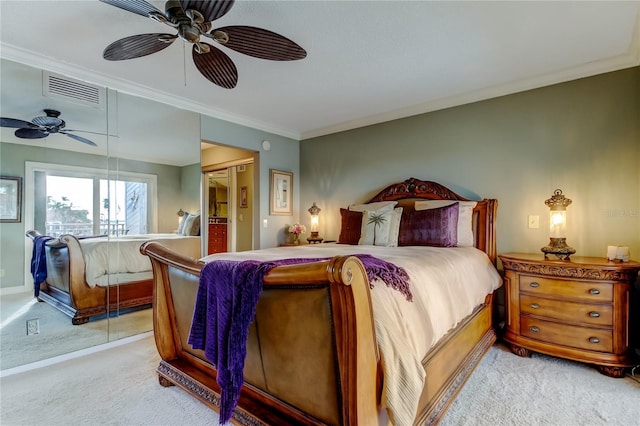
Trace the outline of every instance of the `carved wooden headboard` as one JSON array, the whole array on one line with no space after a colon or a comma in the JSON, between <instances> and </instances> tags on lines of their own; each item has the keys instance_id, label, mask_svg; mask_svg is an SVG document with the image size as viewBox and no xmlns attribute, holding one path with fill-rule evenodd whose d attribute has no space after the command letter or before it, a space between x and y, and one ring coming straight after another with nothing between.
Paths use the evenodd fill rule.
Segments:
<instances>
[{"instance_id":1,"label":"carved wooden headboard","mask_svg":"<svg viewBox=\"0 0 640 426\"><path fill-rule=\"evenodd\" d=\"M389 201L398 201L399 206L405 208L412 208L415 200L425 199L440 200L473 201L459 195L442 185L431 181L424 181L414 178L410 178L402 182L393 184L385 188L368 202ZM484 199L478 201L473 211L472 223L474 236L474 243L475 247L485 252L495 266L497 261L496 234L496 216L498 203L497 199Z\"/></svg>"}]
</instances>

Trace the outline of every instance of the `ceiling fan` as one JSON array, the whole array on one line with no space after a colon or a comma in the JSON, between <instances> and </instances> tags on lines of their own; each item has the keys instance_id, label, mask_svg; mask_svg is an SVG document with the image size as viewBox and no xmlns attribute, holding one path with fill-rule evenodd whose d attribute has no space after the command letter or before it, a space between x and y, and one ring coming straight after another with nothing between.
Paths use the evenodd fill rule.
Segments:
<instances>
[{"instance_id":1,"label":"ceiling fan","mask_svg":"<svg viewBox=\"0 0 640 426\"><path fill-rule=\"evenodd\" d=\"M35 139L44 138L53 133L60 133L80 142L93 146L97 146L93 141L77 135L67 132L73 132L78 130L65 129L66 124L65 121L59 118L61 112L51 109L43 109L47 116L42 116L36 117L30 122L18 119L1 117L0 127L17 128L15 132L16 137L27 139Z\"/></svg>"},{"instance_id":2,"label":"ceiling fan","mask_svg":"<svg viewBox=\"0 0 640 426\"><path fill-rule=\"evenodd\" d=\"M234 6L234 0L170 0L165 3L165 14L145 0L99 0L121 9L144 16L165 24L177 30L177 34L160 33L140 34L120 39L107 46L103 53L104 59L113 61L137 58L163 50L178 38L193 44L192 57L196 67L204 77L218 86L229 89L233 88L237 85L238 75L236 67L232 60L221 50L200 40L202 36L230 49L257 58L279 61L299 60L306 57L306 51L296 43L281 35L268 30L250 26L229 26L213 29L211 22L223 16Z\"/></svg>"}]
</instances>

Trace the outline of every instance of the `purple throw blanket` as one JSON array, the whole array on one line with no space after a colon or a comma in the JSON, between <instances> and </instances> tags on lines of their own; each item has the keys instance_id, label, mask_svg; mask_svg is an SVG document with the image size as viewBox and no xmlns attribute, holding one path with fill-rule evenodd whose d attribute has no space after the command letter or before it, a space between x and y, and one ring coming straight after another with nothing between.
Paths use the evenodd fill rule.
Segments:
<instances>
[{"instance_id":1,"label":"purple throw blanket","mask_svg":"<svg viewBox=\"0 0 640 426\"><path fill-rule=\"evenodd\" d=\"M249 327L255 315L257 301L262 290L264 276L275 266L296 264L327 260L327 258L309 259L293 258L267 262L217 260L208 263L202 268L188 343L195 349L203 349L206 357L217 369L217 382L221 389L220 402L220 424L228 423L237 405L241 387L243 383L243 373ZM388 285L404 294L408 301L412 301L407 272L393 264L369 255L354 255L360 259L365 267L370 283L375 279L380 279Z\"/></svg>"},{"instance_id":2,"label":"purple throw blanket","mask_svg":"<svg viewBox=\"0 0 640 426\"><path fill-rule=\"evenodd\" d=\"M38 297L41 283L45 282L47 276L46 253L45 243L53 239L51 236L37 235L33 240L33 247L31 263L31 273L33 278L34 292L34 297Z\"/></svg>"}]
</instances>

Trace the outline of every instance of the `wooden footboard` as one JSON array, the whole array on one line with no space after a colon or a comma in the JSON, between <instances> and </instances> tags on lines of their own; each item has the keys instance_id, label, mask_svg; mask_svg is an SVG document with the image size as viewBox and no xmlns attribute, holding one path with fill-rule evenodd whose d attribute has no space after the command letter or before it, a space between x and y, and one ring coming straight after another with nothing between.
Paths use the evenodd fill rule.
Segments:
<instances>
[{"instance_id":1,"label":"wooden footboard","mask_svg":"<svg viewBox=\"0 0 640 426\"><path fill-rule=\"evenodd\" d=\"M274 268L267 274L247 345L248 353L245 365L245 381L234 417L235 421L244 424L373 424L377 421L377 380L378 362L368 282L362 263L356 257L336 257L328 261ZM202 263L179 255L156 243L148 242L140 250L151 258L155 281L154 302L154 336L162 361L158 369L163 384L176 384L217 410L219 389L215 380L216 372L200 351L193 350L186 342ZM296 297L296 305L285 301L290 297ZM289 363L294 359L305 359L304 363Z\"/></svg>"},{"instance_id":2,"label":"wooden footboard","mask_svg":"<svg viewBox=\"0 0 640 426\"><path fill-rule=\"evenodd\" d=\"M247 343L248 353L245 366L245 382L233 421L240 424L315 424L374 425L379 423L382 373L377 350L368 281L363 266L357 258L337 256L329 261L274 268L265 278L264 287ZM177 385L217 411L219 402L219 388L216 382L216 371L200 351L193 350L187 342L202 263L175 253L156 243L148 242L140 250L151 258L154 274L154 337L162 360L158 368L161 385ZM452 402L484 354L496 339L492 324L492 295L424 357L423 365L427 374L427 379L414 424L436 423Z\"/></svg>"},{"instance_id":3,"label":"wooden footboard","mask_svg":"<svg viewBox=\"0 0 640 426\"><path fill-rule=\"evenodd\" d=\"M84 255L78 239L71 235L63 235L46 243L47 275L46 283L41 284L38 299L47 302L70 317L74 325L84 324L92 317L120 310L150 305L152 301L153 285L152 279L130 282L111 287L96 286L91 287L86 283ZM27 236L33 240L40 235L37 231L28 231Z\"/></svg>"}]
</instances>

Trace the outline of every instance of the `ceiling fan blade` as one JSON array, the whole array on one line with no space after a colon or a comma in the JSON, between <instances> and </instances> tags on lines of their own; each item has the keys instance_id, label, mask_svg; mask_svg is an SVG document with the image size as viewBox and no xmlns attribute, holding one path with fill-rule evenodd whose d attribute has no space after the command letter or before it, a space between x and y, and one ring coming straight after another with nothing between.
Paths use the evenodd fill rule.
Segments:
<instances>
[{"instance_id":1,"label":"ceiling fan blade","mask_svg":"<svg viewBox=\"0 0 640 426\"><path fill-rule=\"evenodd\" d=\"M25 128L21 128L15 131L15 136L26 139L34 139L45 138L50 134L48 132L38 129Z\"/></svg>"},{"instance_id":2,"label":"ceiling fan blade","mask_svg":"<svg viewBox=\"0 0 640 426\"><path fill-rule=\"evenodd\" d=\"M147 2L143 0L99 0L102 2L119 8L130 12L138 14L142 16L149 17L152 15L157 14L163 15L162 11L161 11L154 6Z\"/></svg>"},{"instance_id":3,"label":"ceiling fan blade","mask_svg":"<svg viewBox=\"0 0 640 426\"><path fill-rule=\"evenodd\" d=\"M196 10L203 15L205 22L210 22L224 16L233 6L235 0L216 0L212 1L194 0L180 0L180 3L184 11L191 9Z\"/></svg>"},{"instance_id":4,"label":"ceiling fan blade","mask_svg":"<svg viewBox=\"0 0 640 426\"><path fill-rule=\"evenodd\" d=\"M193 44L192 55L194 63L203 76L215 84L224 88L231 89L236 86L238 78L237 68L233 62L225 53L212 46L207 53L197 53L197 45Z\"/></svg>"},{"instance_id":5,"label":"ceiling fan blade","mask_svg":"<svg viewBox=\"0 0 640 426\"><path fill-rule=\"evenodd\" d=\"M307 54L303 48L291 40L281 35L268 30L249 26L228 26L214 30L208 35L218 41L215 32L224 32L228 37L228 41L219 43L231 49L244 54L258 58L270 60L281 61L297 60L305 58Z\"/></svg>"},{"instance_id":6,"label":"ceiling fan blade","mask_svg":"<svg viewBox=\"0 0 640 426\"><path fill-rule=\"evenodd\" d=\"M150 34L141 34L123 38L112 43L104 49L103 56L104 59L114 61L132 59L152 54L164 49L170 45L177 37L177 35L166 34L162 33L154 33Z\"/></svg>"},{"instance_id":7,"label":"ceiling fan blade","mask_svg":"<svg viewBox=\"0 0 640 426\"><path fill-rule=\"evenodd\" d=\"M0 120L0 127L15 128L31 128L38 127L32 123L22 120L10 118L1 117Z\"/></svg>"},{"instance_id":8,"label":"ceiling fan blade","mask_svg":"<svg viewBox=\"0 0 640 426\"><path fill-rule=\"evenodd\" d=\"M73 139L86 144L93 146L97 146L97 144L90 140L80 136L66 132L67 131L60 131L59 133L63 134Z\"/></svg>"}]
</instances>

